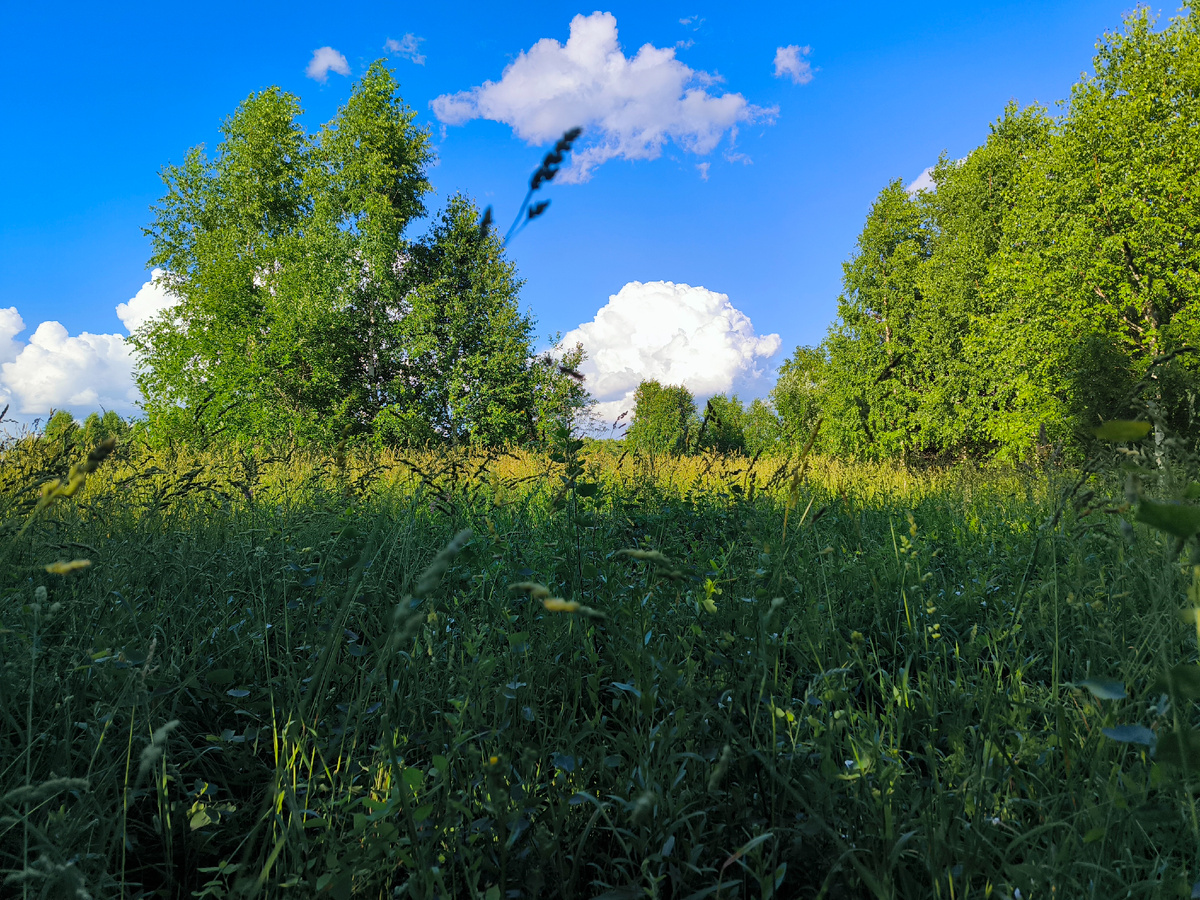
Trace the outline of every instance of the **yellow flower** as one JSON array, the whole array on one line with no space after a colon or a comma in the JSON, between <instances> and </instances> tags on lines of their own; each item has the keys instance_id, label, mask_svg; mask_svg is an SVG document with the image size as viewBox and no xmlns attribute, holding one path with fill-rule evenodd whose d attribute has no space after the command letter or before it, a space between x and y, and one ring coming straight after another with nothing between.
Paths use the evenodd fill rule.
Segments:
<instances>
[{"instance_id":1,"label":"yellow flower","mask_svg":"<svg viewBox=\"0 0 1200 900\"><path fill-rule=\"evenodd\" d=\"M858 644L864 642L864 636L861 632L857 631L853 631L850 637L853 644Z\"/></svg>"},{"instance_id":2,"label":"yellow flower","mask_svg":"<svg viewBox=\"0 0 1200 900\"><path fill-rule=\"evenodd\" d=\"M580 608L580 603L573 601L567 601L561 598L556 597L552 597L542 600L543 604L546 609L551 612L577 612Z\"/></svg>"},{"instance_id":3,"label":"yellow flower","mask_svg":"<svg viewBox=\"0 0 1200 900\"><path fill-rule=\"evenodd\" d=\"M60 561L49 564L44 567L49 574L65 575L90 567L92 563L87 559L78 559L70 561Z\"/></svg>"}]
</instances>

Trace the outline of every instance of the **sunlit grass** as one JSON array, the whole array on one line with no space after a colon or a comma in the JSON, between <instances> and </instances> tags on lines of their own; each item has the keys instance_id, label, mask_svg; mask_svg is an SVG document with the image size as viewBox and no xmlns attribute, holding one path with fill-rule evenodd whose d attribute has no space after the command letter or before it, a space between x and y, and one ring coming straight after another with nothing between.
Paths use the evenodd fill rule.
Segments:
<instances>
[{"instance_id":1,"label":"sunlit grass","mask_svg":"<svg viewBox=\"0 0 1200 900\"><path fill-rule=\"evenodd\" d=\"M10 447L3 458L4 565L0 611L0 859L9 894L226 896L240 886L276 895L455 896L805 896L1176 896L1195 881L1200 838L1188 774L1154 761L1146 739L1194 721L1194 703L1172 704L1150 688L1166 668L1196 658L1196 626L1180 618L1193 570L1168 540L1138 525L1129 545L1114 516L1071 507L1049 528L1072 472L861 466L824 458L792 459L636 458L603 443L549 453L325 455L155 453L123 445L69 497L38 510L39 485L68 473L89 448ZM1118 486L1094 477L1092 489L1119 502Z\"/></svg>"}]
</instances>

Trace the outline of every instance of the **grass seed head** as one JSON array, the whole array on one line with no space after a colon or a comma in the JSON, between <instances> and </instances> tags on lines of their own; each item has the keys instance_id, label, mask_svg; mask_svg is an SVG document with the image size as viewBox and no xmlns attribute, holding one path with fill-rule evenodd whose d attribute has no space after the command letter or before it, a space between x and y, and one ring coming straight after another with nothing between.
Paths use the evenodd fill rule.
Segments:
<instances>
[{"instance_id":1,"label":"grass seed head","mask_svg":"<svg viewBox=\"0 0 1200 900\"><path fill-rule=\"evenodd\" d=\"M544 608L551 612L575 612L579 611L581 607L579 603L574 601L568 601L558 597L550 597L542 600Z\"/></svg>"},{"instance_id":2,"label":"grass seed head","mask_svg":"<svg viewBox=\"0 0 1200 900\"><path fill-rule=\"evenodd\" d=\"M180 720L173 719L156 729L153 734L150 742L143 750L140 757L138 777L139 781L156 763L162 755L169 734L180 724Z\"/></svg>"},{"instance_id":3,"label":"grass seed head","mask_svg":"<svg viewBox=\"0 0 1200 900\"><path fill-rule=\"evenodd\" d=\"M438 554L430 565L422 574L414 591L414 596L423 597L430 593L437 588L450 564L462 549L471 539L473 532L469 529L464 529L455 535L447 545Z\"/></svg>"},{"instance_id":4,"label":"grass seed head","mask_svg":"<svg viewBox=\"0 0 1200 900\"><path fill-rule=\"evenodd\" d=\"M47 572L51 574L62 575L68 575L87 568L92 565L91 561L87 559L78 559L69 561L59 561L49 564L44 567Z\"/></svg>"},{"instance_id":5,"label":"grass seed head","mask_svg":"<svg viewBox=\"0 0 1200 900\"><path fill-rule=\"evenodd\" d=\"M661 551L653 550L644 550L632 548L622 549L617 551L616 555L642 561L652 562L664 565L670 565L670 560Z\"/></svg>"},{"instance_id":6,"label":"grass seed head","mask_svg":"<svg viewBox=\"0 0 1200 900\"><path fill-rule=\"evenodd\" d=\"M508 586L508 590L515 593L520 592L528 593L532 600L543 600L550 596L551 592L545 585L535 582L518 582Z\"/></svg>"}]
</instances>

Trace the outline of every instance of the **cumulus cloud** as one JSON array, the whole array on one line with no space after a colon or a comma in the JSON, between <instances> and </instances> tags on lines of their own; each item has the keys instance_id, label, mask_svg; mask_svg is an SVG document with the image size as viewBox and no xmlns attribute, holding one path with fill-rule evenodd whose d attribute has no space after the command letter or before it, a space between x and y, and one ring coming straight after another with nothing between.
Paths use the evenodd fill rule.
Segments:
<instances>
[{"instance_id":1,"label":"cumulus cloud","mask_svg":"<svg viewBox=\"0 0 1200 900\"><path fill-rule=\"evenodd\" d=\"M812 81L813 74L810 62L802 57L808 56L812 50L810 46L789 45L777 48L774 60L774 77L778 78L786 76L791 78L794 83L804 85Z\"/></svg>"},{"instance_id":2,"label":"cumulus cloud","mask_svg":"<svg viewBox=\"0 0 1200 900\"><path fill-rule=\"evenodd\" d=\"M923 190L935 190L936 186L933 180L932 174L935 167L931 166L923 170L919 176L912 182L905 187L906 192L913 194Z\"/></svg>"},{"instance_id":3,"label":"cumulus cloud","mask_svg":"<svg viewBox=\"0 0 1200 900\"><path fill-rule=\"evenodd\" d=\"M592 396L599 401L595 412L601 422L611 423L623 412L632 410L634 393L640 381L653 379L665 384L684 384L701 403L716 393L749 388L765 374L762 364L781 349L779 334L757 335L749 317L732 305L728 296L702 287L663 281L645 283L629 282L589 321L563 336L564 347L582 343L589 356L581 368Z\"/></svg>"},{"instance_id":4,"label":"cumulus cloud","mask_svg":"<svg viewBox=\"0 0 1200 900\"><path fill-rule=\"evenodd\" d=\"M53 409L64 409L81 414L104 409L126 414L134 412L141 397L134 380L135 352L125 335L82 333L73 337L58 321L41 322L25 342L16 338L27 327L16 308L0 309L0 409L11 403L12 412L27 417L45 417ZM178 301L161 283L161 271L156 269L133 298L117 305L116 312L129 333Z\"/></svg>"},{"instance_id":5,"label":"cumulus cloud","mask_svg":"<svg viewBox=\"0 0 1200 900\"><path fill-rule=\"evenodd\" d=\"M419 52L419 43L425 40L411 33L407 33L399 40L388 38L383 48L388 52L410 60L417 65L425 65L427 57Z\"/></svg>"},{"instance_id":6,"label":"cumulus cloud","mask_svg":"<svg viewBox=\"0 0 1200 900\"><path fill-rule=\"evenodd\" d=\"M697 156L708 154L741 122L772 121L779 108L762 108L749 103L741 93L714 94L708 90L719 78L690 68L676 58L674 49L643 45L633 57L626 57L619 44L616 19L610 12L574 16L566 44L545 37L506 67L499 81L490 81L466 91L436 97L430 106L441 123L457 126L478 117L510 125L521 139L540 145L556 139L570 127L584 126L586 144L577 148L570 165L559 177L561 181L586 181L594 169L610 159L656 159L668 141Z\"/></svg>"},{"instance_id":7,"label":"cumulus cloud","mask_svg":"<svg viewBox=\"0 0 1200 900\"><path fill-rule=\"evenodd\" d=\"M59 322L49 321L40 324L15 359L0 366L0 380L16 400L15 411L27 414L46 414L53 408L95 410L99 408L132 411L140 396L132 377L134 359L132 348L121 335L83 333L73 338Z\"/></svg>"},{"instance_id":8,"label":"cumulus cloud","mask_svg":"<svg viewBox=\"0 0 1200 900\"><path fill-rule=\"evenodd\" d=\"M343 76L350 76L350 69L345 56L330 46L326 46L314 50L312 58L306 68L306 76L322 83L327 81L328 73L332 71Z\"/></svg>"},{"instance_id":9,"label":"cumulus cloud","mask_svg":"<svg viewBox=\"0 0 1200 900\"><path fill-rule=\"evenodd\" d=\"M169 308L178 302L178 298L167 290L160 280L164 273L159 269L153 269L150 281L144 283L135 296L128 301L117 305L116 312L129 334L163 310Z\"/></svg>"}]
</instances>

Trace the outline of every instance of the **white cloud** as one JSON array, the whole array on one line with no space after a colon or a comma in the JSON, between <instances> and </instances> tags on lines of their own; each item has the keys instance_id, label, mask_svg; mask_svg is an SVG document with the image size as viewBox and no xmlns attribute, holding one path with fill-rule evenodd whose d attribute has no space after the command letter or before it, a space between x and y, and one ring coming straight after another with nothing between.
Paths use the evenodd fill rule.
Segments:
<instances>
[{"instance_id":1,"label":"white cloud","mask_svg":"<svg viewBox=\"0 0 1200 900\"><path fill-rule=\"evenodd\" d=\"M701 403L717 393L754 387L754 382L765 374L760 364L779 351L782 343L779 334L757 335L749 318L730 303L729 296L700 287L661 281L645 283L629 282L589 321L563 336L564 347L582 343L589 356L581 367L589 391L599 402L595 412L600 422L610 424L623 412L632 409L633 394L641 380L653 379L665 384L684 384Z\"/></svg>"},{"instance_id":2,"label":"white cloud","mask_svg":"<svg viewBox=\"0 0 1200 900\"><path fill-rule=\"evenodd\" d=\"M314 50L312 58L306 68L306 73L308 77L323 83L327 81L328 73L332 71L343 76L350 76L350 69L345 56L331 47L327 46Z\"/></svg>"},{"instance_id":3,"label":"white cloud","mask_svg":"<svg viewBox=\"0 0 1200 900\"><path fill-rule=\"evenodd\" d=\"M21 345L15 340L15 336L26 328L24 322L15 307L0 310L0 364L14 360L20 351Z\"/></svg>"},{"instance_id":4,"label":"white cloud","mask_svg":"<svg viewBox=\"0 0 1200 900\"><path fill-rule=\"evenodd\" d=\"M695 168L699 171L702 181L708 181L711 164L706 161L697 164Z\"/></svg>"},{"instance_id":5,"label":"white cloud","mask_svg":"<svg viewBox=\"0 0 1200 900\"><path fill-rule=\"evenodd\" d=\"M803 85L813 81L813 72L809 61L801 58L809 55L811 51L811 46L790 45L777 48L774 60L774 77L779 78L787 75L794 83Z\"/></svg>"},{"instance_id":6,"label":"white cloud","mask_svg":"<svg viewBox=\"0 0 1200 900\"><path fill-rule=\"evenodd\" d=\"M141 397L133 381L133 350L122 335L83 333L73 338L59 322L42 322L14 360L0 365L0 382L15 399L15 412L29 414L46 414L52 408L92 411L102 408L129 412Z\"/></svg>"},{"instance_id":7,"label":"white cloud","mask_svg":"<svg viewBox=\"0 0 1200 900\"><path fill-rule=\"evenodd\" d=\"M53 409L67 409L73 413L84 414L103 409L128 414L135 412L141 397L134 380L135 352L125 335L82 333L74 337L57 321L42 321L26 342L15 339L26 327L16 308L0 309L0 408L11 403L11 412L23 417L44 417ZM133 298L117 305L116 312L129 333L178 300L164 288L161 280L162 272L156 269Z\"/></svg>"},{"instance_id":8,"label":"white cloud","mask_svg":"<svg viewBox=\"0 0 1200 900\"><path fill-rule=\"evenodd\" d=\"M406 33L399 41L390 38L385 42L384 49L388 52L410 60L417 65L425 65L427 57L419 52L419 43L425 40L411 33Z\"/></svg>"},{"instance_id":9,"label":"white cloud","mask_svg":"<svg viewBox=\"0 0 1200 900\"><path fill-rule=\"evenodd\" d=\"M164 273L161 269L154 269L151 276L152 280L144 283L135 296L128 301L117 305L116 312L129 334L133 334L136 329L155 316L159 312L172 306L178 302L178 298L167 291L161 280Z\"/></svg>"},{"instance_id":10,"label":"white cloud","mask_svg":"<svg viewBox=\"0 0 1200 900\"><path fill-rule=\"evenodd\" d=\"M509 124L520 138L540 145L556 139L571 126L585 127L585 146L577 146L570 166L559 177L565 181L585 181L596 167L611 159L656 159L669 140L687 152L705 156L740 122L772 121L779 109L753 106L740 93L711 94L707 89L719 78L690 68L675 57L675 49L643 45L632 58L625 56L619 44L615 16L597 11L589 16L577 15L571 20L569 37L565 45L551 38L541 39L506 67L499 82L487 81L473 89L436 97L430 104L439 121L454 126L478 118Z\"/></svg>"},{"instance_id":11,"label":"white cloud","mask_svg":"<svg viewBox=\"0 0 1200 900\"><path fill-rule=\"evenodd\" d=\"M917 178L905 187L906 192L911 195L923 190L932 191L936 190L936 185L932 177L934 166L930 166L923 170Z\"/></svg>"}]
</instances>

